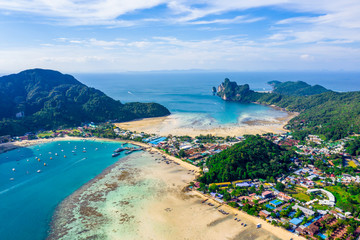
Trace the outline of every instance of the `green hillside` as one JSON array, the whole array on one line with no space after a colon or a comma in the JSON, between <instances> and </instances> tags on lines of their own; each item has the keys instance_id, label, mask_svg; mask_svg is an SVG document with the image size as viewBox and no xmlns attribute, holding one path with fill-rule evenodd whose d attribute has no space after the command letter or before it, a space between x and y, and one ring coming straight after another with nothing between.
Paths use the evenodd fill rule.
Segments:
<instances>
[{"instance_id":1,"label":"green hillside","mask_svg":"<svg viewBox=\"0 0 360 240\"><path fill-rule=\"evenodd\" d=\"M88 87L80 82L70 75L63 74L54 70L32 69L15 74L4 76L0 78L0 135L20 135L30 131L35 131L39 129L53 129L62 126L76 126L84 122L101 122L110 120L117 121L126 121L140 118L164 116L170 114L169 110L157 103L131 103L123 104L119 101L112 99L99 90Z\"/></svg>"},{"instance_id":2,"label":"green hillside","mask_svg":"<svg viewBox=\"0 0 360 240\"><path fill-rule=\"evenodd\" d=\"M267 105L275 105L290 111L299 112L300 114L289 122L288 129L297 132L296 136L304 136L309 133L314 134L319 134L323 135L328 139L336 140L347 136L351 134L360 132L360 92L347 92L341 93L330 91L320 86L311 86L302 82L291 82L281 83L277 81L269 83L275 86L282 86L280 93L276 93L276 87L273 93L261 93L255 92L246 86L247 91L241 91L238 89L243 89L245 85L238 86L235 82L231 82L227 79L219 87L218 96L225 100L229 101L250 102L259 103ZM323 93L316 94L319 91Z\"/></svg>"},{"instance_id":3,"label":"green hillside","mask_svg":"<svg viewBox=\"0 0 360 240\"><path fill-rule=\"evenodd\" d=\"M284 173L288 172L291 163L290 158L294 153L283 149L279 146L270 141L263 138L257 135L247 135L245 140L211 157L207 160L206 164L210 171L206 173L199 180L206 183L233 181L239 179L258 178L277 177Z\"/></svg>"}]
</instances>

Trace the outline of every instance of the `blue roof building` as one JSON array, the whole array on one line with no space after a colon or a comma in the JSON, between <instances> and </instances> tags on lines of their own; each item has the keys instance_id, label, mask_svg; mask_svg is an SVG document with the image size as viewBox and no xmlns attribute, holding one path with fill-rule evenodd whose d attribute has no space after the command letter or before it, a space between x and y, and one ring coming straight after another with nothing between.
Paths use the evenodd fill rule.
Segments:
<instances>
[{"instance_id":1,"label":"blue roof building","mask_svg":"<svg viewBox=\"0 0 360 240\"><path fill-rule=\"evenodd\" d=\"M275 207L277 207L281 205L282 203L283 205L283 202L277 199L271 201L269 201L271 202L269 203Z\"/></svg>"},{"instance_id":2,"label":"blue roof building","mask_svg":"<svg viewBox=\"0 0 360 240\"><path fill-rule=\"evenodd\" d=\"M298 226L301 224L302 220L298 218L293 218L289 223L293 225Z\"/></svg>"}]
</instances>

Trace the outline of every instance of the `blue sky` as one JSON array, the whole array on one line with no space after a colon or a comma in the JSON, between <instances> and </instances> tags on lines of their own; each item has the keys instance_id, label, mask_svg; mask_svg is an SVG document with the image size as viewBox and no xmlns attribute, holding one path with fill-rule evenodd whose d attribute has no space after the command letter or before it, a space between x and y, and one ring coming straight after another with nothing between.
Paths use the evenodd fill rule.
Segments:
<instances>
[{"instance_id":1,"label":"blue sky","mask_svg":"<svg viewBox=\"0 0 360 240\"><path fill-rule=\"evenodd\" d=\"M110 72L193 69L239 71L340 71L360 71L360 1L356 0L223 0L201 0L197 1L177 0L170 1L156 0L0 0L0 72L8 73L34 67L49 68L67 72Z\"/></svg>"}]
</instances>

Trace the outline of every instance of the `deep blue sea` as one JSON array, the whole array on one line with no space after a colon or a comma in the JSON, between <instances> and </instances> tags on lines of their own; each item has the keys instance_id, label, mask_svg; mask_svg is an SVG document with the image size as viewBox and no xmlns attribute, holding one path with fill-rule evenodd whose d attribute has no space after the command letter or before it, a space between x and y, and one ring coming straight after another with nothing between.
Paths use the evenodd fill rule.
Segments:
<instances>
[{"instance_id":1,"label":"deep blue sea","mask_svg":"<svg viewBox=\"0 0 360 240\"><path fill-rule=\"evenodd\" d=\"M100 173L107 167L111 165L124 155L124 152L118 157L113 158L111 155L115 149L119 147L120 143L106 142L96 142L88 140L86 141L63 141L53 142L25 148L23 148L0 154L0 239L5 240L38 240L46 238L53 212L58 204L77 189Z\"/></svg>"},{"instance_id":2,"label":"deep blue sea","mask_svg":"<svg viewBox=\"0 0 360 240\"><path fill-rule=\"evenodd\" d=\"M219 124L237 123L244 120L265 119L273 117L280 117L284 115L270 108L254 104L242 104L222 101L219 97L212 95L212 86L216 87L226 78L241 84L249 83L251 89L259 91L268 90L272 88L266 83L272 80L287 81L296 81L301 80L313 85L318 84L335 91L353 91L360 90L360 73L332 72L211 72L213 73L205 72L192 73L180 72L166 72L162 73L152 72L144 73L99 74L72 74L79 80L87 85L101 90L110 96L122 102L157 102L164 105L174 114L180 114L190 119L199 116L204 119L212 118Z\"/></svg>"}]
</instances>

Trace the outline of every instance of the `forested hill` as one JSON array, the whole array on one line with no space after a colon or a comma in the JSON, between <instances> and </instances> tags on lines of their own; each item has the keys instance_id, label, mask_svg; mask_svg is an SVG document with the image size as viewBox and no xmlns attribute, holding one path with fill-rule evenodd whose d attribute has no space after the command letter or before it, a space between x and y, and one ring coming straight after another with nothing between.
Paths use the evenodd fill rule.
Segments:
<instances>
[{"instance_id":1,"label":"forested hill","mask_svg":"<svg viewBox=\"0 0 360 240\"><path fill-rule=\"evenodd\" d=\"M301 88L297 91L293 90L291 95L288 88L287 94L275 93L261 93L255 92L246 85L246 91L240 91L237 89L243 89L245 85L238 86L235 82L230 82L227 78L219 87L218 95L227 101L250 102L259 103L267 105L275 105L290 111L300 112L300 114L289 122L287 127L291 130L295 132L295 136L300 139L309 134L317 134L322 135L328 139L336 140L347 136L351 134L360 132L360 91L340 93L327 90L319 94L311 94L305 91L308 95L306 96L299 94L299 91L305 93L301 89L307 89L306 85L300 84L306 88ZM287 87L292 86L291 88L297 85L296 83L292 85L286 84ZM316 87L316 89L322 89L322 87ZM313 87L311 91L315 89Z\"/></svg>"},{"instance_id":2,"label":"forested hill","mask_svg":"<svg viewBox=\"0 0 360 240\"><path fill-rule=\"evenodd\" d=\"M211 157L207 160L206 164L209 169L210 170L198 179L207 184L211 183L224 182L252 178L250 179L261 178L278 177L288 172L291 164L290 158L294 156L294 152L282 149L281 147L268 140L262 138L258 135L250 135L245 136L245 140Z\"/></svg>"},{"instance_id":3,"label":"forested hill","mask_svg":"<svg viewBox=\"0 0 360 240\"><path fill-rule=\"evenodd\" d=\"M160 104L154 103L130 103L124 104L109 97L102 92L96 89L88 87L80 82L70 75L66 75L56 71L40 69L31 69L16 74L0 77L0 135L20 135L30 131L35 131L39 129L53 129L62 126L76 126L84 122L101 122L109 120L124 121L142 118L164 116L170 114L169 110Z\"/></svg>"},{"instance_id":4,"label":"forested hill","mask_svg":"<svg viewBox=\"0 0 360 240\"><path fill-rule=\"evenodd\" d=\"M285 82L275 81L271 81L267 83L272 86L273 86L273 93L276 93L285 95L304 96L320 94L326 92L331 91L319 85L316 85L312 86L302 81L298 81L294 82L290 81Z\"/></svg>"}]
</instances>

